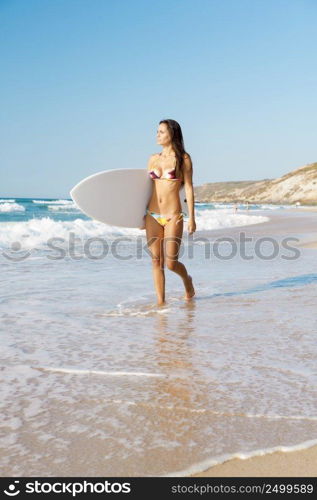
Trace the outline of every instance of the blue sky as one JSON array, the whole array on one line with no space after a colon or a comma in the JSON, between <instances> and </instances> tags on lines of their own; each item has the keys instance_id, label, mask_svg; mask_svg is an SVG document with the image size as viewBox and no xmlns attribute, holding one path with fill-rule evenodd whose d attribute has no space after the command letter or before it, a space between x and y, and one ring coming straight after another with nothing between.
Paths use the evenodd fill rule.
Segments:
<instances>
[{"instance_id":1,"label":"blue sky","mask_svg":"<svg viewBox=\"0 0 317 500\"><path fill-rule=\"evenodd\" d=\"M0 163L1 183L0 196L27 197L69 197L69 190L83 178L101 170L117 168L145 168L149 155L162 149L156 142L156 131L160 119L169 118L177 120L182 127L186 150L192 155L195 186L207 182L260 179L278 177L304 164L317 161L316 141L317 109L316 100L317 78L317 0L161 0L157 2L136 0L0 0L0 43L1 75L0 82L1 116Z\"/></svg>"}]
</instances>

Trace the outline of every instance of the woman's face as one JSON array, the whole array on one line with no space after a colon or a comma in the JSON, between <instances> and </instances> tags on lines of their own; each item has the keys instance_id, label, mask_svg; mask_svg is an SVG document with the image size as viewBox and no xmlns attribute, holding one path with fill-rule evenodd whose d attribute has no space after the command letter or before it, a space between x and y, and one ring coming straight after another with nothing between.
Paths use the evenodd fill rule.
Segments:
<instances>
[{"instance_id":1,"label":"woman's face","mask_svg":"<svg viewBox=\"0 0 317 500\"><path fill-rule=\"evenodd\" d=\"M163 146L165 146L169 144L170 142L170 135L166 124L164 123L160 124L159 125L157 131L157 143Z\"/></svg>"}]
</instances>

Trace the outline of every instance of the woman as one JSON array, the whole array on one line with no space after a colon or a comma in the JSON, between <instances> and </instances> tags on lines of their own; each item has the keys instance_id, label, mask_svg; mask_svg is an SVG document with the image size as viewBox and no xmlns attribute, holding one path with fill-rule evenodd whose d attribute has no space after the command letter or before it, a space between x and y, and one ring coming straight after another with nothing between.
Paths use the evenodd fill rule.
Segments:
<instances>
[{"instance_id":1,"label":"woman","mask_svg":"<svg viewBox=\"0 0 317 500\"><path fill-rule=\"evenodd\" d=\"M183 214L179 194L180 186L184 184L189 214L188 227L188 234L193 233L196 229L194 213L194 195L192 181L192 164L190 155L185 152L181 127L177 122L171 119L160 121L157 133L157 141L163 148L161 153L153 154L149 159L147 168L150 176L153 181L153 189L151 198L148 204L144 218L144 226L140 229L146 229L147 243L151 253L153 275L157 299L157 305L165 305L165 283L164 264L182 278L185 289L185 299L189 300L194 296L195 292L192 282L192 277L188 274L184 265L178 259L183 231ZM164 246L166 254L164 256Z\"/></svg>"}]
</instances>

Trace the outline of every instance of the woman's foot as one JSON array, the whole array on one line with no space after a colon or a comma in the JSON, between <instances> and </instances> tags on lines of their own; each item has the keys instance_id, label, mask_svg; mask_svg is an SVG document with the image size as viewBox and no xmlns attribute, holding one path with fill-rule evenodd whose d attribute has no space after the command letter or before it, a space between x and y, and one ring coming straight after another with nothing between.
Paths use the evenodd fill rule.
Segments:
<instances>
[{"instance_id":1,"label":"woman's foot","mask_svg":"<svg viewBox=\"0 0 317 500\"><path fill-rule=\"evenodd\" d=\"M166 305L166 304L165 300L160 300L162 301L157 301L157 306L162 306Z\"/></svg>"},{"instance_id":2,"label":"woman's foot","mask_svg":"<svg viewBox=\"0 0 317 500\"><path fill-rule=\"evenodd\" d=\"M186 300L190 300L195 294L195 292L192 281L192 278L189 274L188 277L188 282L186 286L185 284L186 292L184 297Z\"/></svg>"}]
</instances>

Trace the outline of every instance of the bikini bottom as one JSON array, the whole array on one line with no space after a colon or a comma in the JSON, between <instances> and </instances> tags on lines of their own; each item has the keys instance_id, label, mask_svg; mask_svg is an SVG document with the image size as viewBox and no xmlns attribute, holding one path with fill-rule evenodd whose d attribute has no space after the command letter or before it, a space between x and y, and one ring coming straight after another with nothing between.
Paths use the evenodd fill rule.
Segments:
<instances>
[{"instance_id":1,"label":"bikini bottom","mask_svg":"<svg viewBox=\"0 0 317 500\"><path fill-rule=\"evenodd\" d=\"M171 217L166 216L168 215L159 214L161 213L156 213L148 209L147 208L146 213L150 215L157 220L158 223L163 227L171 220L174 215L179 215L179 220L178 218L177 224L186 214L183 212L178 213L180 214L175 214Z\"/></svg>"}]
</instances>

